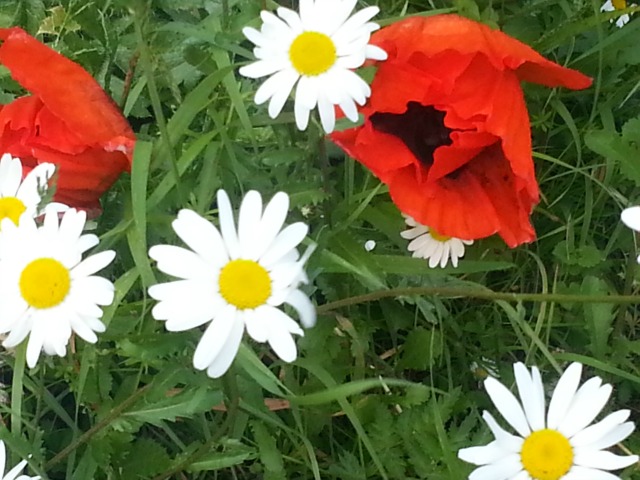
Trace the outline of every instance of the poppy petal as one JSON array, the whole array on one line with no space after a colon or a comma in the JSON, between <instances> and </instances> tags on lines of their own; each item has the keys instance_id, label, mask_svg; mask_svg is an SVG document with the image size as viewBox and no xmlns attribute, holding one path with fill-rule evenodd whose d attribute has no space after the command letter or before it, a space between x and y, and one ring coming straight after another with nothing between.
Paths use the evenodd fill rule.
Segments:
<instances>
[{"instance_id":1,"label":"poppy petal","mask_svg":"<svg viewBox=\"0 0 640 480\"><path fill-rule=\"evenodd\" d=\"M18 27L0 29L0 40L4 41L0 47L0 63L9 69L13 78L22 86L41 100L48 109L85 143L100 146L111 151L120 150L125 152L130 163L132 156L135 137L130 127L113 102L89 73L77 64L61 55L37 40Z\"/></svg>"},{"instance_id":2,"label":"poppy petal","mask_svg":"<svg viewBox=\"0 0 640 480\"><path fill-rule=\"evenodd\" d=\"M463 54L484 54L496 68L515 70L520 79L551 87L562 86L573 89L581 89L588 88L592 82L590 78L577 71L563 67L546 59L528 46L501 32L480 23L452 14L427 17L411 17L396 23L373 34L371 42L389 53L389 59L395 58L403 63L417 51L428 57L450 50Z\"/></svg>"}]
</instances>

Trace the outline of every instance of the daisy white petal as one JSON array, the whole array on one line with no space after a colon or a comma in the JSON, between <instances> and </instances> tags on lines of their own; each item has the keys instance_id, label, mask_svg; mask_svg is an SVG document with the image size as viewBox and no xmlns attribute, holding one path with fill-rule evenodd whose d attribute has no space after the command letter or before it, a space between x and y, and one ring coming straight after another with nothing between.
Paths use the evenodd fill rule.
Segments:
<instances>
[{"instance_id":1,"label":"daisy white petal","mask_svg":"<svg viewBox=\"0 0 640 480\"><path fill-rule=\"evenodd\" d=\"M538 430L543 429L545 425L544 412L544 393L542 384L537 367L533 367L533 371L531 375L523 363L516 363L514 366L514 371L519 394L531 430Z\"/></svg>"},{"instance_id":2,"label":"daisy white petal","mask_svg":"<svg viewBox=\"0 0 640 480\"><path fill-rule=\"evenodd\" d=\"M196 213L187 209L183 209L178 213L178 217L172 222L172 226L177 235L196 253L205 260L217 265L222 265L228 261L228 257L223 239L218 229L205 219L201 217Z\"/></svg>"},{"instance_id":3,"label":"daisy white petal","mask_svg":"<svg viewBox=\"0 0 640 480\"><path fill-rule=\"evenodd\" d=\"M579 385L582 369L582 365L576 362L570 365L561 377L553 393L549 406L547 417L547 427L556 429L565 416L573 400Z\"/></svg>"},{"instance_id":4,"label":"daisy white petal","mask_svg":"<svg viewBox=\"0 0 640 480\"><path fill-rule=\"evenodd\" d=\"M587 446L591 444L609 433L628 419L630 414L630 410L619 410L610 414L601 421L586 428L571 438L571 444L576 448Z\"/></svg>"},{"instance_id":5,"label":"daisy white petal","mask_svg":"<svg viewBox=\"0 0 640 480\"><path fill-rule=\"evenodd\" d=\"M314 306L309 297L300 290L296 289L289 292L284 302L288 304L296 310L299 316L301 324L306 328L312 328L316 322L316 311Z\"/></svg>"},{"instance_id":6,"label":"daisy white petal","mask_svg":"<svg viewBox=\"0 0 640 480\"><path fill-rule=\"evenodd\" d=\"M298 222L288 226L280 232L273 242L271 246L260 259L260 263L267 268L270 267L280 260L281 260L284 255L300 243L308 233L308 226L302 222Z\"/></svg>"},{"instance_id":7,"label":"daisy white petal","mask_svg":"<svg viewBox=\"0 0 640 480\"><path fill-rule=\"evenodd\" d=\"M484 446L464 448L458 451L458 457L463 461L477 465L484 465L492 463L504 457L504 450L496 440Z\"/></svg>"},{"instance_id":8,"label":"daisy white petal","mask_svg":"<svg viewBox=\"0 0 640 480\"><path fill-rule=\"evenodd\" d=\"M244 312L245 323L248 335L254 340L259 343L263 343L267 341L269 336L269 324L266 320L269 313L269 307L262 305L253 310L247 310Z\"/></svg>"},{"instance_id":9,"label":"daisy white petal","mask_svg":"<svg viewBox=\"0 0 640 480\"><path fill-rule=\"evenodd\" d=\"M635 427L632 422L626 422L616 427L607 433L604 434L595 441L582 449L576 449L576 452L586 451L588 450L592 451L605 449L617 444L627 438L633 431Z\"/></svg>"},{"instance_id":10,"label":"daisy white petal","mask_svg":"<svg viewBox=\"0 0 640 480\"><path fill-rule=\"evenodd\" d=\"M42 477L38 476L33 477L26 475L20 475L22 471L23 471L27 464L27 460L22 460L5 475L6 461L6 453L4 441L0 441L0 480L38 480Z\"/></svg>"},{"instance_id":11,"label":"daisy white petal","mask_svg":"<svg viewBox=\"0 0 640 480\"><path fill-rule=\"evenodd\" d=\"M607 451L600 450L602 451L590 452L574 456L574 460L575 464L585 467L594 468L610 471L625 468L632 465L638 461L638 455L626 456L620 456Z\"/></svg>"},{"instance_id":12,"label":"daisy white petal","mask_svg":"<svg viewBox=\"0 0 640 480\"><path fill-rule=\"evenodd\" d=\"M219 212L220 230L228 253L230 258L234 259L238 257L240 251L240 247L232 210L229 198L224 190L219 190L217 194L217 200Z\"/></svg>"},{"instance_id":13,"label":"daisy white petal","mask_svg":"<svg viewBox=\"0 0 640 480\"><path fill-rule=\"evenodd\" d=\"M579 466L574 466L561 480L583 480L587 479L592 480L622 480L618 476L608 472L597 469Z\"/></svg>"},{"instance_id":14,"label":"daisy white petal","mask_svg":"<svg viewBox=\"0 0 640 480\"><path fill-rule=\"evenodd\" d=\"M305 107L298 103L294 104L294 112L296 125L299 130L305 130L308 124L311 110Z\"/></svg>"},{"instance_id":15,"label":"daisy white petal","mask_svg":"<svg viewBox=\"0 0 640 480\"><path fill-rule=\"evenodd\" d=\"M577 392L571 405L570 410L557 428L560 432L570 438L591 423L605 406L612 392L612 385L601 385L602 381L598 377L594 377L583 384Z\"/></svg>"},{"instance_id":16,"label":"daisy white petal","mask_svg":"<svg viewBox=\"0 0 640 480\"><path fill-rule=\"evenodd\" d=\"M372 45L368 45L365 49L365 54L367 58L372 60L383 61L387 59L388 57L387 53L379 47Z\"/></svg>"},{"instance_id":17,"label":"daisy white petal","mask_svg":"<svg viewBox=\"0 0 640 480\"><path fill-rule=\"evenodd\" d=\"M227 341L215 359L207 368L207 375L213 378L217 378L223 375L228 369L232 363L238 351L244 329L244 323L239 318L235 318L232 329L227 339Z\"/></svg>"},{"instance_id":18,"label":"daisy white petal","mask_svg":"<svg viewBox=\"0 0 640 480\"><path fill-rule=\"evenodd\" d=\"M218 314L208 326L199 342L194 354L193 363L195 368L201 370L207 368L217 357L227 341L232 329L235 325L236 309L233 305L226 305Z\"/></svg>"},{"instance_id":19,"label":"daisy white petal","mask_svg":"<svg viewBox=\"0 0 640 480\"><path fill-rule=\"evenodd\" d=\"M507 479L521 472L522 468L517 454L512 454L501 458L497 461L487 465L482 466L472 472L469 476L469 480L486 480Z\"/></svg>"},{"instance_id":20,"label":"daisy white petal","mask_svg":"<svg viewBox=\"0 0 640 480\"><path fill-rule=\"evenodd\" d=\"M516 398L502 383L491 377L484 381L485 388L493 402L505 420L523 437L527 436L531 431L529 427L522 407Z\"/></svg>"},{"instance_id":21,"label":"daisy white petal","mask_svg":"<svg viewBox=\"0 0 640 480\"><path fill-rule=\"evenodd\" d=\"M485 411L482 416L497 441L501 445L503 449L509 449L514 452L519 451L523 443L523 439L509 433L501 427L489 412Z\"/></svg>"},{"instance_id":22,"label":"daisy white petal","mask_svg":"<svg viewBox=\"0 0 640 480\"><path fill-rule=\"evenodd\" d=\"M238 229L238 236L241 248L243 252L251 251L254 244L261 240L255 237L262 217L262 197L257 191L253 190L246 193L242 201L239 212ZM250 258L254 260L257 258Z\"/></svg>"}]
</instances>

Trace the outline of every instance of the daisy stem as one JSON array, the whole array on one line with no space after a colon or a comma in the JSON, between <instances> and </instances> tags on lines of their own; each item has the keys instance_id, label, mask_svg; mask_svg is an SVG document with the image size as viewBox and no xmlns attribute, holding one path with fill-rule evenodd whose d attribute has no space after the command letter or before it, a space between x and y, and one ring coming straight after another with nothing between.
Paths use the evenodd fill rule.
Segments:
<instances>
[{"instance_id":1,"label":"daisy stem","mask_svg":"<svg viewBox=\"0 0 640 480\"><path fill-rule=\"evenodd\" d=\"M472 298L486 300L499 300L517 302L586 303L633 304L640 304L640 295L589 295L546 293L516 293L496 292L486 289L466 289L458 287L407 287L377 291L361 295L346 298L319 306L316 311L320 315L342 308L378 300L384 298L415 295L434 295L450 297Z\"/></svg>"},{"instance_id":2,"label":"daisy stem","mask_svg":"<svg viewBox=\"0 0 640 480\"><path fill-rule=\"evenodd\" d=\"M22 404L23 396L23 380L26 362L26 357L27 341L23 341L15 350L15 358L12 382L11 399L11 433L16 439L21 437Z\"/></svg>"}]
</instances>

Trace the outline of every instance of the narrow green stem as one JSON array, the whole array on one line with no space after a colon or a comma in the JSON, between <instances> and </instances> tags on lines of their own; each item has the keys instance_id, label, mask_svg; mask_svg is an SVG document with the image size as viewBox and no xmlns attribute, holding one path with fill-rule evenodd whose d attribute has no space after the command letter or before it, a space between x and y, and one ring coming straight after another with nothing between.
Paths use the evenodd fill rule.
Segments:
<instances>
[{"instance_id":1,"label":"narrow green stem","mask_svg":"<svg viewBox=\"0 0 640 480\"><path fill-rule=\"evenodd\" d=\"M640 296L634 295L587 295L547 293L543 294L537 293L509 293L480 289L475 290L456 287L409 287L377 291L366 294L350 297L322 305L317 308L318 314L324 314L345 307L374 301L384 298L414 295L432 295L452 297L472 298L486 300L501 300L513 302L540 302L563 303L599 303L622 304L633 304L640 303Z\"/></svg>"},{"instance_id":2,"label":"narrow green stem","mask_svg":"<svg viewBox=\"0 0 640 480\"><path fill-rule=\"evenodd\" d=\"M225 395L225 402L227 410L227 415L225 420L211 437L208 441L207 441L184 460L169 470L153 478L152 480L165 480L182 471L191 464L203 455L211 451L212 446L216 444L220 439L232 429L238 412L239 402L240 401L236 375L231 368L222 378L223 388Z\"/></svg>"},{"instance_id":3,"label":"narrow green stem","mask_svg":"<svg viewBox=\"0 0 640 480\"><path fill-rule=\"evenodd\" d=\"M15 358L12 382L11 399L11 432L14 437L21 438L22 414L23 388L23 379L25 371L27 343L26 339L15 349Z\"/></svg>"}]
</instances>

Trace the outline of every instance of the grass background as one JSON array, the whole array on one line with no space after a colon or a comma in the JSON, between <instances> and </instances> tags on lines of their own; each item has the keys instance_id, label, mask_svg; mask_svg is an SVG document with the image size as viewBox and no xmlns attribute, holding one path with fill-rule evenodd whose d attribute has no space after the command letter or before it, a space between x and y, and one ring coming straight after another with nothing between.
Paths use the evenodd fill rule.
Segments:
<instances>
[{"instance_id":1,"label":"grass background","mask_svg":"<svg viewBox=\"0 0 640 480\"><path fill-rule=\"evenodd\" d=\"M619 221L620 209L640 202L640 22L637 18L620 30L608 22L615 14L599 14L599 0L410 1L380 0L379 23L387 24L405 15L455 12L497 26L559 63L593 76L593 88L579 92L524 85L531 118L536 169L543 197L532 217L539 237L537 242L510 251L497 237L475 242L458 268L429 269L424 261L410 258L402 238L403 220L378 180L323 139L316 121L306 133L295 130L291 105L275 121L252 102L257 83L237 76L237 67L252 59L251 44L240 34L243 25L259 26L259 11L276 3L244 0L97 0L3 0L0 4L0 26L19 25L91 72L122 108L139 137L133 170L104 197L104 214L97 220L102 249L115 248L119 255L108 273L117 286L116 302L105 310L107 329L95 346L78 341L67 358L48 358L24 373L12 354L3 352L2 377L9 400L0 405L4 425L0 432L16 460L32 455L29 468L48 479L431 479L463 479L472 469L456 458L456 449L489 442L491 436L479 417L483 409L493 409L480 384L484 365L493 363L507 385L512 385L511 364L517 360L539 365L551 388L568 361L583 361L589 375L599 375L616 386L608 409L629 408L638 422L640 391L638 312L634 302L594 303L602 295L634 295L638 291L635 238ZM179 208L188 207L215 219L214 194L222 186L237 203L244 191L257 188L267 198L282 189L293 199L290 219L309 222L311 238L320 245L307 266L312 283L308 291L320 307L318 325L299 340L300 358L292 366L281 363L267 347L246 341L231 371L220 381L192 369L191 358L201 332L168 333L151 316L146 287L161 280L146 255L149 245L178 242L169 225ZM0 70L0 104L25 94L4 69ZM629 451L639 451L640 433L624 442ZM640 471L631 467L622 478L640 478ZM362 247L371 238L378 244L372 253ZM367 293L342 305L333 303Z\"/></svg>"}]
</instances>

